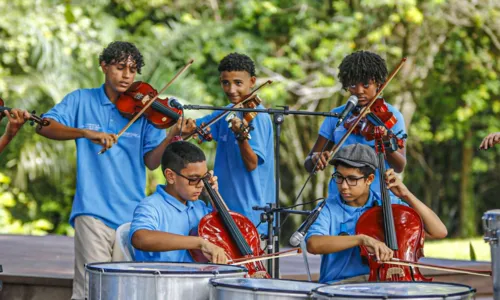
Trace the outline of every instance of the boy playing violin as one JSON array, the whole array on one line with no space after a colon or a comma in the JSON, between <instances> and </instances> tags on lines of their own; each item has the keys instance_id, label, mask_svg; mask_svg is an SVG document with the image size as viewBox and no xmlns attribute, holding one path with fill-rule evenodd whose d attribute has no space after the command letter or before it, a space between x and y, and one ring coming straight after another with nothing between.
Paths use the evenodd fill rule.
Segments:
<instances>
[{"instance_id":1,"label":"boy playing violin","mask_svg":"<svg viewBox=\"0 0 500 300\"><path fill-rule=\"evenodd\" d=\"M77 185L69 223L75 228L75 270L72 299L84 299L84 265L93 262L102 262L120 259L115 247L115 231L118 226L131 221L135 206L145 197L146 167L152 170L160 165L161 156L170 140L179 133L180 120L169 132L168 137L164 130L157 129L145 118L140 118L127 130L118 143L116 134L130 121L119 113L115 105L116 100L129 88L144 65L143 56L132 43L118 41L110 43L103 51L99 58L100 66L105 76L105 82L100 88L80 89L70 93L58 104L45 114L44 118L51 119L50 125L37 129L38 133L48 138L58 140L75 140L77 151ZM102 155L97 154L103 146L108 150ZM192 131L185 120L184 128Z\"/></svg>"},{"instance_id":2,"label":"boy playing violin","mask_svg":"<svg viewBox=\"0 0 500 300\"><path fill-rule=\"evenodd\" d=\"M393 251L382 242L365 235L355 235L355 228L359 218L366 211L376 205L382 205L380 194L369 188L374 184L375 171L378 166L378 160L375 151L369 146L362 144L354 144L341 148L333 158L335 170L332 176L333 180L337 186L338 192L325 200L327 203L309 230L306 237L308 252L315 254L322 254L319 282L328 283L347 279L366 280L369 269L368 265L363 264L358 246L363 245L381 261L389 261L393 256ZM414 209L422 218L426 235L432 238L444 238L447 234L446 227L435 213L411 193L403 183L395 174L394 170L390 169L385 174L385 180L388 187L398 199L391 197L391 203L407 205Z\"/></svg>"},{"instance_id":3,"label":"boy playing violin","mask_svg":"<svg viewBox=\"0 0 500 300\"><path fill-rule=\"evenodd\" d=\"M273 129L271 120L268 114L259 114L248 124L243 118L243 114L238 112L229 125L223 118L210 126L213 138L217 143L214 171L223 184L219 188L219 192L227 204L229 209L245 216L250 219L255 226L260 225L260 212L252 209L253 206L263 206L269 202L274 202L275 196L273 139ZM237 104L243 101L246 95L249 95L256 82L254 62L247 55L232 53L222 59L218 67L220 74L220 85L232 104ZM222 112L216 112L196 120L197 124L206 123ZM256 227L260 234L267 234L265 225ZM257 109L263 109L263 105L258 105Z\"/></svg>"},{"instance_id":4,"label":"boy playing violin","mask_svg":"<svg viewBox=\"0 0 500 300\"><path fill-rule=\"evenodd\" d=\"M380 87L385 81L388 74L385 61L377 54L366 51L357 51L345 57L339 67L339 79L342 84L343 89L348 90L350 94L355 96L359 99L357 105L359 110L367 105L377 93ZM323 170L327 167L327 162L330 152L348 130L343 124L337 127L338 118L334 117L327 117L324 121L320 128L318 137L311 151L305 160L304 165L307 171L311 172L316 162L318 162L316 170ZM403 172L406 162L405 148L387 154L386 169L392 168L395 172L399 173ZM389 112L392 112L397 120L396 124L391 128L394 133L405 134L405 123L402 114L394 107L386 102ZM362 135L351 133L342 146L346 146L351 144L360 143L374 147L374 141L367 141ZM329 184L328 195L334 195L337 191L337 186L332 179ZM376 171L373 188L376 193L380 191L378 175L378 171ZM345 104L332 110L333 113L340 113L344 110Z\"/></svg>"},{"instance_id":5,"label":"boy playing violin","mask_svg":"<svg viewBox=\"0 0 500 300\"><path fill-rule=\"evenodd\" d=\"M203 189L202 179L210 177L209 181L217 191L217 177L208 172L205 155L201 149L189 142L179 141L168 145L162 157L161 168L166 180L166 185L158 185L155 193L142 200L135 210L130 231L131 242L135 249L135 261L160 261L183 262L194 262L187 249L199 249L212 263L227 263L227 258L223 249L200 237L189 235L190 230L197 227L199 222L210 210L204 202L198 198Z\"/></svg>"},{"instance_id":6,"label":"boy playing violin","mask_svg":"<svg viewBox=\"0 0 500 300\"><path fill-rule=\"evenodd\" d=\"M27 111L19 109L11 109L10 112L6 110L4 112L0 112L0 116L3 113L7 117L8 121L4 134L0 138L0 154L4 150L17 133L19 130L30 117L30 115Z\"/></svg>"}]
</instances>

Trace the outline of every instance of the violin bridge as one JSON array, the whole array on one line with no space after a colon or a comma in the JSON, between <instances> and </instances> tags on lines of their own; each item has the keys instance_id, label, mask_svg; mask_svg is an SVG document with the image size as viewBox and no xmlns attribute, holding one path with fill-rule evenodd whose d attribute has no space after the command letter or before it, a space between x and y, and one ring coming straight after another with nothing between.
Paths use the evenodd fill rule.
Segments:
<instances>
[{"instance_id":1,"label":"violin bridge","mask_svg":"<svg viewBox=\"0 0 500 300\"><path fill-rule=\"evenodd\" d=\"M145 95L147 96L142 97L142 99L140 99L143 105L146 105L150 99L149 95Z\"/></svg>"},{"instance_id":2,"label":"violin bridge","mask_svg":"<svg viewBox=\"0 0 500 300\"><path fill-rule=\"evenodd\" d=\"M386 274L386 279L389 279L394 278L394 275L401 277L404 277L405 274L403 269L399 267L390 267L392 268L388 268Z\"/></svg>"}]
</instances>

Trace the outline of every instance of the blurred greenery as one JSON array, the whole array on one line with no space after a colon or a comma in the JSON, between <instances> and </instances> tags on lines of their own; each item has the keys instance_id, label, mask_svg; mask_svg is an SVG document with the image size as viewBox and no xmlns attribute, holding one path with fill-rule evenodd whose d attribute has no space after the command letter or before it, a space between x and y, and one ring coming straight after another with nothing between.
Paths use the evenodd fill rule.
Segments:
<instances>
[{"instance_id":1,"label":"blurred greenery","mask_svg":"<svg viewBox=\"0 0 500 300\"><path fill-rule=\"evenodd\" d=\"M399 108L404 116L409 135L406 149L408 162L403 178L410 189L443 219L452 237L468 237L482 235L481 218L483 212L496 206L496 197L500 192L499 147L479 153L477 146L489 132L500 131L500 82L498 78L500 66L500 5L497 1L453 0L387 0L383 1L357 0L344 1L336 0L231 0L225 1L125 0L58 1L13 0L0 2L0 10L4 12L0 22L0 94L8 106L45 112L73 89L99 86L104 81L98 65L98 54L112 40L126 40L135 43L145 56L146 65L138 78L160 89L191 57L196 63L168 89L166 95L175 95L185 103L219 105L227 103L218 81L217 64L229 52L244 52L256 60L259 82L270 79L275 83L259 92L268 108L286 104L292 109L327 111L344 102L346 96L337 79L338 65L345 55L360 49L375 51L385 58L390 70L405 56L409 59L384 92L387 101ZM39 234L49 233L72 234L68 221L75 184L75 142L54 142L37 135L27 125L0 156L0 232ZM305 157L315 141L322 118L287 116L282 128L280 173L282 177L280 205L293 205L307 175L302 166ZM312 179L298 203L326 196L329 172L321 172ZM301 223L301 216L291 216L282 229L283 241ZM148 175L148 192L164 180L156 170ZM212 164L215 144L203 144ZM186 111L188 117L197 117L205 112ZM2 121L0 129L3 133L6 122Z\"/></svg>"}]
</instances>

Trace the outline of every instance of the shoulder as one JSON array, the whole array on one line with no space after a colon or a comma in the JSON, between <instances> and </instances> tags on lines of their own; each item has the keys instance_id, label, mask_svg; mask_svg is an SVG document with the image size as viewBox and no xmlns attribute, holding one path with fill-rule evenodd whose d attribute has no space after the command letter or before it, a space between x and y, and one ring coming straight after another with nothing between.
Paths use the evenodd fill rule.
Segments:
<instances>
[{"instance_id":1,"label":"shoulder","mask_svg":"<svg viewBox=\"0 0 500 300\"><path fill-rule=\"evenodd\" d=\"M344 103L343 105L336 107L331 110L332 113L339 113L343 111L346 105Z\"/></svg>"}]
</instances>

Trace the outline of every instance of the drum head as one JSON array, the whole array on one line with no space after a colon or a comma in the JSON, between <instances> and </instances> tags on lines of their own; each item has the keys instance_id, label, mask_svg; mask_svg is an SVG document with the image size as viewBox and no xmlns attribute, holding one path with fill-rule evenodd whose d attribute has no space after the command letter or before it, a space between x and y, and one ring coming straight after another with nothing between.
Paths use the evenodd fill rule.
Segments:
<instances>
[{"instance_id":1,"label":"drum head","mask_svg":"<svg viewBox=\"0 0 500 300\"><path fill-rule=\"evenodd\" d=\"M215 287L224 287L247 290L268 292L277 293L284 293L301 294L306 295L311 294L313 289L325 285L323 284L309 282L288 280L270 279L241 278L221 278L219 279L215 278L210 280L210 284Z\"/></svg>"},{"instance_id":2,"label":"drum head","mask_svg":"<svg viewBox=\"0 0 500 300\"><path fill-rule=\"evenodd\" d=\"M105 273L123 273L146 274L168 274L185 275L194 274L198 275L205 274L210 274L214 275L221 274L247 273L247 269L239 266L235 266L212 264L180 263L160 262L112 262L108 263L93 263L86 265L86 269L90 271L95 271Z\"/></svg>"},{"instance_id":3,"label":"drum head","mask_svg":"<svg viewBox=\"0 0 500 300\"><path fill-rule=\"evenodd\" d=\"M490 210L484 213L483 217L482 218L483 222L483 226L485 230L495 230L500 229L500 209L493 209L495 210Z\"/></svg>"},{"instance_id":4,"label":"drum head","mask_svg":"<svg viewBox=\"0 0 500 300\"><path fill-rule=\"evenodd\" d=\"M356 298L407 298L441 298L461 296L476 292L475 289L465 285L448 283L428 282L425 283L421 282L375 282L373 283L362 283L344 284L324 286L317 288L314 292L320 295L333 297Z\"/></svg>"}]
</instances>

